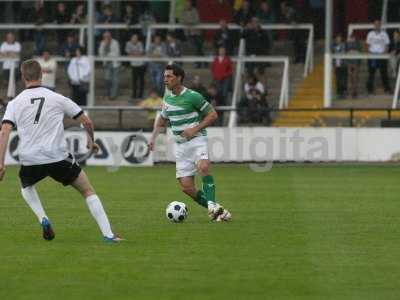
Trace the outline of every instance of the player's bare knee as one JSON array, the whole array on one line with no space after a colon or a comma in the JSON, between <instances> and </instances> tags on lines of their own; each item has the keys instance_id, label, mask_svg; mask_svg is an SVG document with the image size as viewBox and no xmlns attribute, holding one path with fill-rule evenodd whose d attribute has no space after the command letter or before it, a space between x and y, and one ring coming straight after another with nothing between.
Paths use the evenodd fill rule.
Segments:
<instances>
[{"instance_id":1,"label":"player's bare knee","mask_svg":"<svg viewBox=\"0 0 400 300\"><path fill-rule=\"evenodd\" d=\"M86 175L83 171L82 170L78 177L72 184L73 187L85 198L95 194L95 192Z\"/></svg>"},{"instance_id":2,"label":"player's bare knee","mask_svg":"<svg viewBox=\"0 0 400 300\"><path fill-rule=\"evenodd\" d=\"M209 165L205 163L203 164L199 164L198 167L198 171L201 176L205 176L209 175Z\"/></svg>"}]
</instances>

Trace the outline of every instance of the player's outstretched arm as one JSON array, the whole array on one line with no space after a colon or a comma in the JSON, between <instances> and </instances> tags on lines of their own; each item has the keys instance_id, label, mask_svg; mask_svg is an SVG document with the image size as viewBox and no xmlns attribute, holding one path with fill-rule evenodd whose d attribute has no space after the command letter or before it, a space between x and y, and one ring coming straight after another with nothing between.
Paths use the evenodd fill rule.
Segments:
<instances>
[{"instance_id":1,"label":"player's outstretched arm","mask_svg":"<svg viewBox=\"0 0 400 300\"><path fill-rule=\"evenodd\" d=\"M84 114L81 114L77 119L82 125L85 129L87 133L88 138L87 147L89 149L95 153L97 153L99 150L99 146L95 143L94 136L94 128L93 123L89 117Z\"/></svg>"},{"instance_id":2,"label":"player's outstretched arm","mask_svg":"<svg viewBox=\"0 0 400 300\"><path fill-rule=\"evenodd\" d=\"M214 108L211 108L203 119L197 126L190 128L184 130L181 134L181 136L186 138L189 139L196 135L199 131L210 126L211 125L218 119L218 115Z\"/></svg>"},{"instance_id":3,"label":"player's outstretched arm","mask_svg":"<svg viewBox=\"0 0 400 300\"><path fill-rule=\"evenodd\" d=\"M0 180L2 180L5 174L5 156L9 138L9 136L13 128L12 124L4 123L1 128L0 135Z\"/></svg>"},{"instance_id":4,"label":"player's outstretched arm","mask_svg":"<svg viewBox=\"0 0 400 300\"><path fill-rule=\"evenodd\" d=\"M149 146L150 150L152 151L154 150L155 142L156 139L162 128L166 126L167 122L167 120L165 119L160 115L159 114L154 123L153 131L150 139Z\"/></svg>"}]
</instances>

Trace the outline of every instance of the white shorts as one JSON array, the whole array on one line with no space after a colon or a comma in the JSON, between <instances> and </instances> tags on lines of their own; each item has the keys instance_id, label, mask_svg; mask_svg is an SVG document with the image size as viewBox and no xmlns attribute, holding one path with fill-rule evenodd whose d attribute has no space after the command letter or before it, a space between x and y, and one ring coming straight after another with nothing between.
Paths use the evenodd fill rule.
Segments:
<instances>
[{"instance_id":1,"label":"white shorts","mask_svg":"<svg viewBox=\"0 0 400 300\"><path fill-rule=\"evenodd\" d=\"M175 148L176 164L176 178L187 177L196 175L197 169L197 164L199 160L206 160L209 158L207 136L200 136L192 139L192 140L179 144L177 143Z\"/></svg>"}]
</instances>

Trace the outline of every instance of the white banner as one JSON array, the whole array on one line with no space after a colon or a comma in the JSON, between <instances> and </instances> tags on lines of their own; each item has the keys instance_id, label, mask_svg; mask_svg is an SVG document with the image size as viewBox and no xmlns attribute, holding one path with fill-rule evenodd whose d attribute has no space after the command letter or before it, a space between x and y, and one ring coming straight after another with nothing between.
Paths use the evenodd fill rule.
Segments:
<instances>
[{"instance_id":1,"label":"white banner","mask_svg":"<svg viewBox=\"0 0 400 300\"><path fill-rule=\"evenodd\" d=\"M150 134L146 133L124 132L96 132L95 137L96 143L100 146L100 150L97 154L87 155L86 142L86 133L82 131L66 131L65 134L69 152L74 154L77 161L90 165L113 166L113 167L124 166L153 166L153 155L148 146L148 139ZM18 137L15 131L11 134L6 156L6 164L18 164Z\"/></svg>"},{"instance_id":2,"label":"white banner","mask_svg":"<svg viewBox=\"0 0 400 300\"><path fill-rule=\"evenodd\" d=\"M215 162L248 162L289 161L302 162L306 161L319 162L370 161L391 161L400 159L400 129L394 128L272 128L260 127L246 128L242 127L232 128L220 128L212 127L208 129L209 153L210 159ZM175 161L174 152L174 139L172 134L169 130L167 135L160 138L157 142L157 154L155 161Z\"/></svg>"},{"instance_id":3,"label":"white banner","mask_svg":"<svg viewBox=\"0 0 400 300\"><path fill-rule=\"evenodd\" d=\"M248 162L289 161L302 162L306 161L319 162L334 162L357 161L365 162L382 161L400 161L400 129L394 128L268 128L264 127L244 128L217 128L213 127L208 129L209 152L210 158L213 162ZM83 161L88 165L117 166L151 166L154 162L174 162L175 139L170 131L160 135L156 143L156 151L154 155L148 148L149 133L119 132L96 132L96 141L100 147L99 153L86 158L86 134L81 131L66 131L66 137L70 152L74 154L78 161ZM14 131L11 136L6 156L6 164L18 164L18 139Z\"/></svg>"}]
</instances>

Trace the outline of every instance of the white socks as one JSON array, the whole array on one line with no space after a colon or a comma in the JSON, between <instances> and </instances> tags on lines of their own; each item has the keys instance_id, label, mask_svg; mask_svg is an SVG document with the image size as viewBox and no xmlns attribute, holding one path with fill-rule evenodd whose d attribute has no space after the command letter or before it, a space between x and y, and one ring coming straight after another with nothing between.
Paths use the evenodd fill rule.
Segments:
<instances>
[{"instance_id":1,"label":"white socks","mask_svg":"<svg viewBox=\"0 0 400 300\"><path fill-rule=\"evenodd\" d=\"M92 195L88 197L87 196L86 201L89 209L92 215L96 221L103 235L110 238L114 236L108 219L101 202L97 195ZM46 214L44 210L37 192L35 186L29 186L21 189L22 196L26 202L35 214L41 224L43 218L45 217L47 218Z\"/></svg>"},{"instance_id":2,"label":"white socks","mask_svg":"<svg viewBox=\"0 0 400 300\"><path fill-rule=\"evenodd\" d=\"M114 235L111 229L111 226L108 219L101 202L97 195L92 195L86 198L86 202L90 211L92 215L96 221L104 237L112 238Z\"/></svg>"},{"instance_id":3,"label":"white socks","mask_svg":"<svg viewBox=\"0 0 400 300\"><path fill-rule=\"evenodd\" d=\"M39 220L40 224L42 221L43 217L47 217L45 213L39 197L37 192L35 186L28 186L30 187L22 188L21 191L22 195L24 199L29 206L35 214Z\"/></svg>"}]
</instances>

